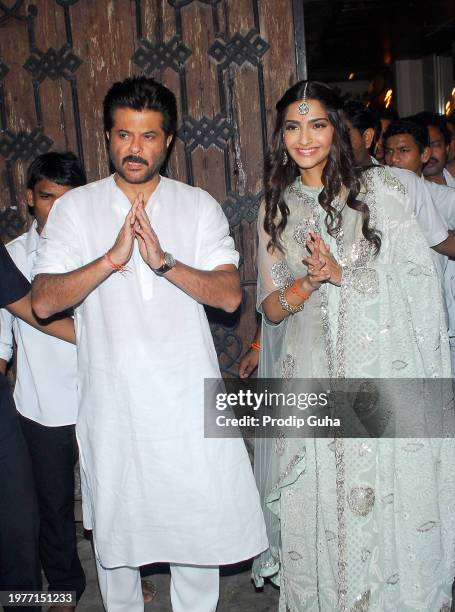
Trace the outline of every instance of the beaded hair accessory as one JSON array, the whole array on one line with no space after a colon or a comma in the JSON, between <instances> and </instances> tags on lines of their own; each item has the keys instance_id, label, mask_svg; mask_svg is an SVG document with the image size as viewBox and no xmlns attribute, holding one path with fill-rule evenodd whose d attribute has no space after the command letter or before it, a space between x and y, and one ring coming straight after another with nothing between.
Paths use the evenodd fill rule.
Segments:
<instances>
[{"instance_id":1,"label":"beaded hair accessory","mask_svg":"<svg viewBox=\"0 0 455 612\"><path fill-rule=\"evenodd\" d=\"M308 103L307 105L307 100L306 93L307 95L308 80L305 85L302 102L299 104L298 109L298 113L301 115L307 115L310 109Z\"/></svg>"}]
</instances>

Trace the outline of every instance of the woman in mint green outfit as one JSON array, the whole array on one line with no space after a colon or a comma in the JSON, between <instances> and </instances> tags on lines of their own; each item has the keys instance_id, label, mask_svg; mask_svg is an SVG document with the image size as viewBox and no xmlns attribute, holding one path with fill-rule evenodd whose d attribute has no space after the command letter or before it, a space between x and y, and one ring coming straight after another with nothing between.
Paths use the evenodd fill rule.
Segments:
<instances>
[{"instance_id":1,"label":"woman in mint green outfit","mask_svg":"<svg viewBox=\"0 0 455 612\"><path fill-rule=\"evenodd\" d=\"M263 316L260 376L273 378L331 378L399 378L422 379L451 377L447 334L438 281L425 239L412 213L413 208L404 186L383 167L356 170L337 94L325 84L302 81L287 91L277 105L277 117L268 170L266 200L258 220L258 304ZM253 572L258 587L266 576L280 586L280 612L373 612L450 611L452 581L455 574L455 446L452 439L444 438L450 430L450 397L442 393L432 405L432 438L294 438L281 436L257 441L255 464L271 548L255 561ZM418 400L406 409L414 410L411 417L425 421L425 403Z\"/></svg>"}]
</instances>

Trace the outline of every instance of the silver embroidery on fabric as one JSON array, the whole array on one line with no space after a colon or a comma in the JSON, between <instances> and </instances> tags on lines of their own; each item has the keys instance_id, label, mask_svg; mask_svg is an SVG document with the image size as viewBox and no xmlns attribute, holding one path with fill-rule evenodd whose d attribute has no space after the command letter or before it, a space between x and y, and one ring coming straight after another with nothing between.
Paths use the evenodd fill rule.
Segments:
<instances>
[{"instance_id":1,"label":"silver embroidery on fabric","mask_svg":"<svg viewBox=\"0 0 455 612\"><path fill-rule=\"evenodd\" d=\"M425 445L421 442L411 442L406 444L406 445L402 447L402 450L408 453L414 453L420 451Z\"/></svg>"},{"instance_id":2,"label":"silver embroidery on fabric","mask_svg":"<svg viewBox=\"0 0 455 612\"><path fill-rule=\"evenodd\" d=\"M275 452L280 456L284 454L286 447L286 439L285 435L281 432L280 432L275 440Z\"/></svg>"},{"instance_id":3,"label":"silver embroidery on fabric","mask_svg":"<svg viewBox=\"0 0 455 612\"><path fill-rule=\"evenodd\" d=\"M355 290L365 295L374 295L378 294L379 290L379 281L378 274L376 270L371 268L361 268L353 271L352 286Z\"/></svg>"},{"instance_id":4,"label":"silver embroidery on fabric","mask_svg":"<svg viewBox=\"0 0 455 612\"><path fill-rule=\"evenodd\" d=\"M335 377L334 351L328 314L328 288L327 284L323 284L319 290L321 309L320 307L322 325L325 339L326 353L329 377ZM321 234L320 211L320 207L318 201L307 194L294 187L295 192L311 209L313 224L316 232Z\"/></svg>"},{"instance_id":5,"label":"silver embroidery on fabric","mask_svg":"<svg viewBox=\"0 0 455 612\"><path fill-rule=\"evenodd\" d=\"M422 275L422 268L419 264L415 264L412 268L407 271L408 275L416 277Z\"/></svg>"},{"instance_id":6,"label":"silver embroidery on fabric","mask_svg":"<svg viewBox=\"0 0 455 612\"><path fill-rule=\"evenodd\" d=\"M300 181L298 178L295 183L289 187L289 192L296 195L302 202L311 208L313 208L314 204L318 205L315 199L305 192L299 189L298 185Z\"/></svg>"},{"instance_id":7,"label":"silver embroidery on fabric","mask_svg":"<svg viewBox=\"0 0 455 612\"><path fill-rule=\"evenodd\" d=\"M354 243L351 248L351 252L350 259L352 263L355 267L364 267L370 260L371 256L373 252L373 246L364 237Z\"/></svg>"},{"instance_id":8,"label":"silver embroidery on fabric","mask_svg":"<svg viewBox=\"0 0 455 612\"><path fill-rule=\"evenodd\" d=\"M283 358L282 365L282 378L289 379L294 377L295 367L295 360L293 356L289 354L288 353L284 359Z\"/></svg>"},{"instance_id":9,"label":"silver embroidery on fabric","mask_svg":"<svg viewBox=\"0 0 455 612\"><path fill-rule=\"evenodd\" d=\"M336 342L336 376L342 378L346 377L346 358L345 351L349 302L349 297L351 286L359 292L373 295L379 291L379 282L376 272L372 269L364 269L373 254L373 245L363 238L356 242L351 248L349 265L346 265L346 256L342 228L336 237L337 253L339 262L344 265L340 296L338 319L338 330ZM370 211L370 224L374 228L377 218L377 208L375 198L373 175L367 170L363 176L367 189L364 200Z\"/></svg>"},{"instance_id":10,"label":"silver embroidery on fabric","mask_svg":"<svg viewBox=\"0 0 455 612\"><path fill-rule=\"evenodd\" d=\"M311 231L316 231L315 224L313 219L305 219L296 225L293 235L295 242L303 246L305 246L308 238Z\"/></svg>"},{"instance_id":11,"label":"silver embroidery on fabric","mask_svg":"<svg viewBox=\"0 0 455 612\"><path fill-rule=\"evenodd\" d=\"M369 446L364 442L362 442L362 443L359 450L359 456L365 456L369 453L372 453L372 448Z\"/></svg>"},{"instance_id":12,"label":"silver embroidery on fabric","mask_svg":"<svg viewBox=\"0 0 455 612\"><path fill-rule=\"evenodd\" d=\"M369 345L373 342L374 338L368 334L365 334L359 341L359 342L364 349L368 348Z\"/></svg>"},{"instance_id":13,"label":"silver embroidery on fabric","mask_svg":"<svg viewBox=\"0 0 455 612\"><path fill-rule=\"evenodd\" d=\"M339 303L338 322L338 326L336 342L336 376L343 379L346 375L346 363L345 346L349 297L350 286L352 282L352 271L349 267L345 267L343 271ZM341 228L336 237L337 251L340 263L345 260L345 253L343 235Z\"/></svg>"},{"instance_id":14,"label":"silver embroidery on fabric","mask_svg":"<svg viewBox=\"0 0 455 612\"><path fill-rule=\"evenodd\" d=\"M374 187L374 177L379 177L380 181L388 187L400 193L405 196L407 195L407 191L405 187L397 178L393 176L387 168L383 166L375 166L374 168L370 168L363 172L362 179L368 191L372 190Z\"/></svg>"},{"instance_id":15,"label":"silver embroidery on fabric","mask_svg":"<svg viewBox=\"0 0 455 612\"><path fill-rule=\"evenodd\" d=\"M279 559L277 558L273 558L273 560L269 560L265 562L262 562L260 567L263 569L266 569L274 567L279 563Z\"/></svg>"},{"instance_id":16,"label":"silver embroidery on fabric","mask_svg":"<svg viewBox=\"0 0 455 612\"><path fill-rule=\"evenodd\" d=\"M399 574L397 573L395 573L389 577L386 581L387 584L392 585L396 585L399 581Z\"/></svg>"},{"instance_id":17,"label":"silver embroidery on fabric","mask_svg":"<svg viewBox=\"0 0 455 612\"><path fill-rule=\"evenodd\" d=\"M347 532L345 512L345 470L344 447L344 439L336 437L335 442L336 483L337 503L338 533L338 606L339 612L346 612L347 608L347 563L346 559L347 555Z\"/></svg>"},{"instance_id":18,"label":"silver embroidery on fabric","mask_svg":"<svg viewBox=\"0 0 455 612\"><path fill-rule=\"evenodd\" d=\"M270 491L271 492L277 489L281 486L282 481L286 479L292 471L297 463L304 457L300 454L296 454L291 460L285 470L282 472L277 481Z\"/></svg>"},{"instance_id":19,"label":"silver embroidery on fabric","mask_svg":"<svg viewBox=\"0 0 455 612\"><path fill-rule=\"evenodd\" d=\"M351 608L351 612L367 612L369 608L370 598L370 593L371 595L370 589L357 597L356 598L352 607Z\"/></svg>"},{"instance_id":20,"label":"silver embroidery on fabric","mask_svg":"<svg viewBox=\"0 0 455 612\"><path fill-rule=\"evenodd\" d=\"M414 335L417 343L421 344L425 341L425 337L421 329L422 328L417 327L416 326Z\"/></svg>"},{"instance_id":21,"label":"silver embroidery on fabric","mask_svg":"<svg viewBox=\"0 0 455 612\"><path fill-rule=\"evenodd\" d=\"M368 549L364 547L361 551L361 560L362 562L366 562L370 556L371 555L371 551Z\"/></svg>"},{"instance_id":22,"label":"silver embroidery on fabric","mask_svg":"<svg viewBox=\"0 0 455 612\"><path fill-rule=\"evenodd\" d=\"M431 530L436 526L437 522L435 521L428 521L421 525L417 528L417 531L421 533L427 532Z\"/></svg>"},{"instance_id":23,"label":"silver embroidery on fabric","mask_svg":"<svg viewBox=\"0 0 455 612\"><path fill-rule=\"evenodd\" d=\"M289 550L288 555L292 561L298 561L302 559L302 555L297 551L290 551Z\"/></svg>"},{"instance_id":24,"label":"silver embroidery on fabric","mask_svg":"<svg viewBox=\"0 0 455 612\"><path fill-rule=\"evenodd\" d=\"M392 363L392 367L396 370L400 370L405 369L408 365L407 363L401 360L394 360Z\"/></svg>"},{"instance_id":25,"label":"silver embroidery on fabric","mask_svg":"<svg viewBox=\"0 0 455 612\"><path fill-rule=\"evenodd\" d=\"M326 538L327 542L330 542L335 540L336 538L336 534L333 532L329 530L325 530Z\"/></svg>"},{"instance_id":26,"label":"silver embroidery on fabric","mask_svg":"<svg viewBox=\"0 0 455 612\"><path fill-rule=\"evenodd\" d=\"M335 453L336 471L337 508L338 526L338 608L339 612L347 612L347 563L346 559L347 551L347 531L345 513L345 473L344 450L344 439L336 438L334 442ZM321 320L324 334L329 377L335 377L334 349L328 313L328 288L325 283L319 290L321 309ZM313 198L295 188L295 192L310 206L316 232L321 234L320 210L318 202ZM337 244L343 237L339 231ZM337 253L340 258L342 253Z\"/></svg>"},{"instance_id":27,"label":"silver embroidery on fabric","mask_svg":"<svg viewBox=\"0 0 455 612\"><path fill-rule=\"evenodd\" d=\"M272 265L270 272L272 281L276 287L281 288L285 287L292 284L295 279L287 264L285 260L282 260Z\"/></svg>"},{"instance_id":28,"label":"silver embroidery on fabric","mask_svg":"<svg viewBox=\"0 0 455 612\"><path fill-rule=\"evenodd\" d=\"M359 516L367 516L372 509L375 501L375 494L373 489L368 486L358 486L351 489L348 495L348 503L350 508L353 513Z\"/></svg>"},{"instance_id":29,"label":"silver embroidery on fabric","mask_svg":"<svg viewBox=\"0 0 455 612\"><path fill-rule=\"evenodd\" d=\"M381 501L385 504L389 504L393 503L394 499L394 493L390 493L382 497Z\"/></svg>"}]
</instances>

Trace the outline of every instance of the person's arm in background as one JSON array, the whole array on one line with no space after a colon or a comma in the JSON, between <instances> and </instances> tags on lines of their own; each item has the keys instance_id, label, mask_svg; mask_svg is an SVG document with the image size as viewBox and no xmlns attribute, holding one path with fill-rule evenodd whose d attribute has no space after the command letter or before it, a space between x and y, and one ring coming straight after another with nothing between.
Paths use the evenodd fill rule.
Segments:
<instances>
[{"instance_id":1,"label":"person's arm in background","mask_svg":"<svg viewBox=\"0 0 455 612\"><path fill-rule=\"evenodd\" d=\"M74 322L71 317L66 317L49 321L38 319L32 311L31 300L31 294L30 291L14 303L6 305L6 309L13 314L31 325L37 329L47 334L66 341L75 345L76 340L75 335Z\"/></svg>"},{"instance_id":2,"label":"person's arm in background","mask_svg":"<svg viewBox=\"0 0 455 612\"><path fill-rule=\"evenodd\" d=\"M8 363L12 357L13 353L13 335L12 328L14 317L5 309L0 309L0 373L5 374L7 369Z\"/></svg>"},{"instance_id":3,"label":"person's arm in background","mask_svg":"<svg viewBox=\"0 0 455 612\"><path fill-rule=\"evenodd\" d=\"M452 258L455 257L455 237L454 230L448 230L449 236L442 242L438 244L431 247L435 251L438 253Z\"/></svg>"},{"instance_id":4,"label":"person's arm in background","mask_svg":"<svg viewBox=\"0 0 455 612\"><path fill-rule=\"evenodd\" d=\"M33 313L31 305L30 284L24 276L15 265L4 244L0 242L0 306L7 309L11 313L44 332L53 335L69 342L75 343L74 321L69 317L51 322L39 321Z\"/></svg>"},{"instance_id":5,"label":"person's arm in background","mask_svg":"<svg viewBox=\"0 0 455 612\"><path fill-rule=\"evenodd\" d=\"M245 378L249 377L258 366L260 351L261 347L260 343L261 339L261 326L259 322L256 329L256 332L248 350L244 355L241 360L239 366L239 378Z\"/></svg>"}]
</instances>

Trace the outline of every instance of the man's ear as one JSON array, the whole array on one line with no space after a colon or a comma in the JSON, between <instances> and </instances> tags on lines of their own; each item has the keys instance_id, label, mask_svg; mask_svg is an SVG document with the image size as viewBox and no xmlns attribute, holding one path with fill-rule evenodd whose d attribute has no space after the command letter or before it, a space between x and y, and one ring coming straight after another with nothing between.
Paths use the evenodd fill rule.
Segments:
<instances>
[{"instance_id":1,"label":"man's ear","mask_svg":"<svg viewBox=\"0 0 455 612\"><path fill-rule=\"evenodd\" d=\"M27 203L29 207L33 208L34 206L34 199L33 190L31 189L27 189L26 191Z\"/></svg>"},{"instance_id":2,"label":"man's ear","mask_svg":"<svg viewBox=\"0 0 455 612\"><path fill-rule=\"evenodd\" d=\"M375 130L372 128L368 128L363 132L362 136L366 149L369 150L373 142L375 135Z\"/></svg>"},{"instance_id":3,"label":"man's ear","mask_svg":"<svg viewBox=\"0 0 455 612\"><path fill-rule=\"evenodd\" d=\"M422 153L421 154L421 160L423 164L426 164L428 162L431 155L431 147L425 147Z\"/></svg>"},{"instance_id":4,"label":"man's ear","mask_svg":"<svg viewBox=\"0 0 455 612\"><path fill-rule=\"evenodd\" d=\"M169 148L174 138L174 134L171 134L167 136L166 141L166 147Z\"/></svg>"}]
</instances>

